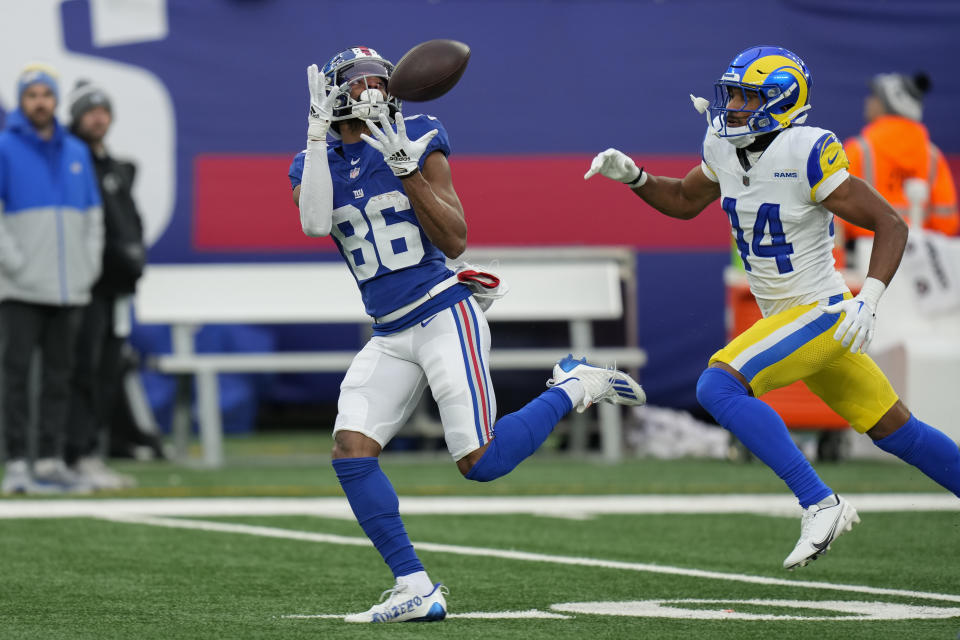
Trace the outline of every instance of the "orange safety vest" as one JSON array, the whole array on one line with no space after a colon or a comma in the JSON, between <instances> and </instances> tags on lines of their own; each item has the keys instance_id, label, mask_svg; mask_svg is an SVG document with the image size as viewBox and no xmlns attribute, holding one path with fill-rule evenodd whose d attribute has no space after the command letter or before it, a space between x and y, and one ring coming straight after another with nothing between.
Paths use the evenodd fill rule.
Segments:
<instances>
[{"instance_id":1,"label":"orange safety vest","mask_svg":"<svg viewBox=\"0 0 960 640\"><path fill-rule=\"evenodd\" d=\"M903 192L903 181L909 178L921 178L927 180L930 187L930 197L926 206L923 228L955 236L960 230L960 213L958 213L956 191L950 170L942 153L929 139L927 129L920 123L898 116L886 115L878 118L864 128L859 136L848 140L843 144L850 163L849 172L863 179L877 190L905 220L909 221L909 204ZM843 220L845 237L850 238L873 235L872 233Z\"/></svg>"}]
</instances>

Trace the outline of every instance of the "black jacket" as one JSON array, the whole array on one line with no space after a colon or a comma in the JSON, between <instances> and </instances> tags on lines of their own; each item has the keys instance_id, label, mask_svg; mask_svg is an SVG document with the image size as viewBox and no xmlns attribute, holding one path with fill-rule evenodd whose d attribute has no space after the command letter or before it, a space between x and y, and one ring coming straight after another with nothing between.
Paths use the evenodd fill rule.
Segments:
<instances>
[{"instance_id":1,"label":"black jacket","mask_svg":"<svg viewBox=\"0 0 960 640\"><path fill-rule=\"evenodd\" d=\"M137 281L142 274L146 259L142 221L132 196L132 189L136 171L134 164L112 158L108 154L98 155L94 153L93 158L103 203L105 234L105 242L102 273L93 290L95 294L112 296L133 293Z\"/></svg>"}]
</instances>

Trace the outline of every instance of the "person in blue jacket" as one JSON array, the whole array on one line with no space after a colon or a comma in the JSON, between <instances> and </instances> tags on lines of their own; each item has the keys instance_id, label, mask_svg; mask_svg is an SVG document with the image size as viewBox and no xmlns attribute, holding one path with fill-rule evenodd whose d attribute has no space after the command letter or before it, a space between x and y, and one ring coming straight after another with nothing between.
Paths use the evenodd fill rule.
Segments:
<instances>
[{"instance_id":1,"label":"person in blue jacket","mask_svg":"<svg viewBox=\"0 0 960 640\"><path fill-rule=\"evenodd\" d=\"M18 108L9 115L6 128L0 135L0 365L2 369L2 413L7 460L2 486L2 493L39 493L83 490L85 486L63 463L62 450L70 396L70 380L82 307L90 301L91 289L101 270L104 235L101 201L88 147L65 130L54 116L59 96L56 70L46 65L31 64L20 73L17 86ZM34 352L40 351L42 362L36 457L31 473L27 447L30 366Z\"/></svg>"}]
</instances>

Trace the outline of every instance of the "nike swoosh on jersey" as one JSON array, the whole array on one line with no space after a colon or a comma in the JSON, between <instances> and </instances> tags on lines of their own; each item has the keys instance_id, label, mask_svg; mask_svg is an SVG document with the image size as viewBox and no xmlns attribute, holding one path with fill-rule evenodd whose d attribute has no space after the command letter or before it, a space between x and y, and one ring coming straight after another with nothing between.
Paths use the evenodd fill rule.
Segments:
<instances>
[{"instance_id":1,"label":"nike swoosh on jersey","mask_svg":"<svg viewBox=\"0 0 960 640\"><path fill-rule=\"evenodd\" d=\"M833 157L828 160L828 164L833 164L834 160L835 161L839 154L839 151L835 153Z\"/></svg>"},{"instance_id":2,"label":"nike swoosh on jersey","mask_svg":"<svg viewBox=\"0 0 960 640\"><path fill-rule=\"evenodd\" d=\"M422 327L426 327L433 319L437 317L438 316L434 315L420 323Z\"/></svg>"},{"instance_id":3,"label":"nike swoosh on jersey","mask_svg":"<svg viewBox=\"0 0 960 640\"><path fill-rule=\"evenodd\" d=\"M362 158L355 158L350 161L351 165L353 165L357 164L360 160Z\"/></svg>"}]
</instances>

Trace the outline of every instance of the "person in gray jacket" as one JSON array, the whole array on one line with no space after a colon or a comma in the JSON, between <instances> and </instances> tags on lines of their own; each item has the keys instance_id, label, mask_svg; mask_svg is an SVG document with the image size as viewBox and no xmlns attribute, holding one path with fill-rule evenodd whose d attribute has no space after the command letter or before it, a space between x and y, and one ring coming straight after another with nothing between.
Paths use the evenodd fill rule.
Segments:
<instances>
[{"instance_id":1,"label":"person in gray jacket","mask_svg":"<svg viewBox=\"0 0 960 640\"><path fill-rule=\"evenodd\" d=\"M101 201L88 146L62 128L54 113L58 100L57 72L47 65L33 64L22 70L17 85L18 108L9 115L6 129L0 135L0 365L2 369L2 407L7 461L2 487L2 493L43 493L90 489L63 463L62 450L70 398L70 382L82 307L90 302L91 288L101 269L104 235ZM29 385L31 361L38 350L41 358L37 447L32 473L28 464Z\"/></svg>"}]
</instances>

